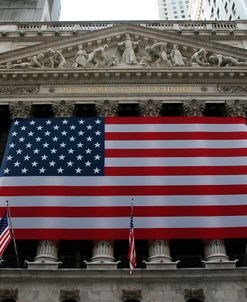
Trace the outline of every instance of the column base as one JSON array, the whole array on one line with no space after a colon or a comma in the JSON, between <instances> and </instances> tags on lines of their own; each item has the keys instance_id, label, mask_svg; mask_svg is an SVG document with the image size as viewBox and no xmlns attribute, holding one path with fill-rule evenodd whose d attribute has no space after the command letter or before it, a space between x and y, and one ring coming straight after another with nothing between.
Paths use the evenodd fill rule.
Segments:
<instances>
[{"instance_id":1,"label":"column base","mask_svg":"<svg viewBox=\"0 0 247 302\"><path fill-rule=\"evenodd\" d=\"M225 260L219 261L220 260L207 261L203 260L202 263L204 264L205 268L210 269L231 269L236 268L236 264L237 260L231 261L223 261Z\"/></svg>"},{"instance_id":2,"label":"column base","mask_svg":"<svg viewBox=\"0 0 247 302\"><path fill-rule=\"evenodd\" d=\"M172 270L177 269L177 264L180 262L178 261L174 262L170 261L171 262L165 261L158 261L148 262L144 261L144 262L146 265L146 269L149 270Z\"/></svg>"},{"instance_id":3,"label":"column base","mask_svg":"<svg viewBox=\"0 0 247 302\"><path fill-rule=\"evenodd\" d=\"M113 270L117 269L118 262L105 261L101 261L89 262L85 261L88 270Z\"/></svg>"},{"instance_id":4,"label":"column base","mask_svg":"<svg viewBox=\"0 0 247 302\"><path fill-rule=\"evenodd\" d=\"M59 265L63 262L42 261L32 262L30 262L26 261L28 270L57 270Z\"/></svg>"}]
</instances>

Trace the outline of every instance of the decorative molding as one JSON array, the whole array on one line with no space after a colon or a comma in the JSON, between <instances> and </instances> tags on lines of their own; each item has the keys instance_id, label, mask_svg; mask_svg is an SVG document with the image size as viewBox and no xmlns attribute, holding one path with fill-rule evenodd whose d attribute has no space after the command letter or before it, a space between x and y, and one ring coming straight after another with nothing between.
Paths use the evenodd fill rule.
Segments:
<instances>
[{"instance_id":1,"label":"decorative molding","mask_svg":"<svg viewBox=\"0 0 247 302\"><path fill-rule=\"evenodd\" d=\"M74 108L75 106L74 102L62 100L63 101L57 102L53 102L52 105L52 109L55 114L56 117L69 117L73 115Z\"/></svg>"},{"instance_id":2,"label":"decorative molding","mask_svg":"<svg viewBox=\"0 0 247 302\"><path fill-rule=\"evenodd\" d=\"M10 102L9 104L9 108L11 119L22 118L27 118L31 116L32 104L31 102L26 102L18 101L16 102Z\"/></svg>"},{"instance_id":3,"label":"decorative molding","mask_svg":"<svg viewBox=\"0 0 247 302\"><path fill-rule=\"evenodd\" d=\"M247 85L218 85L217 88L218 92L223 93L228 93L226 94L233 93L246 93L247 91Z\"/></svg>"},{"instance_id":4,"label":"decorative molding","mask_svg":"<svg viewBox=\"0 0 247 302\"><path fill-rule=\"evenodd\" d=\"M204 300L205 302L205 298L203 289L199 288L201 289L195 288L191 288L189 289L184 289L184 297L185 301L186 301L190 299L197 299L203 302Z\"/></svg>"},{"instance_id":5,"label":"decorative molding","mask_svg":"<svg viewBox=\"0 0 247 302\"><path fill-rule=\"evenodd\" d=\"M240 100L237 100L233 101L226 101L225 104L227 115L230 117L245 117L246 115L247 108L247 104L245 104L239 101Z\"/></svg>"},{"instance_id":6,"label":"decorative molding","mask_svg":"<svg viewBox=\"0 0 247 302\"><path fill-rule=\"evenodd\" d=\"M62 301L67 300L69 299L74 300L78 302L80 301L80 291L77 289L72 289L70 290L60 290L60 296L59 300L62 302Z\"/></svg>"},{"instance_id":7,"label":"decorative molding","mask_svg":"<svg viewBox=\"0 0 247 302\"><path fill-rule=\"evenodd\" d=\"M128 290L123 289L122 292L122 301L124 302L130 300L136 300L141 302L142 300L142 291L138 289Z\"/></svg>"},{"instance_id":8,"label":"decorative molding","mask_svg":"<svg viewBox=\"0 0 247 302\"><path fill-rule=\"evenodd\" d=\"M140 110L143 116L150 116L152 117L159 116L162 108L162 103L158 101L150 100L146 101L144 101L139 103Z\"/></svg>"},{"instance_id":9,"label":"decorative molding","mask_svg":"<svg viewBox=\"0 0 247 302\"><path fill-rule=\"evenodd\" d=\"M194 99L194 100L189 101L185 101L182 103L183 107L184 113L186 116L202 116L203 112L205 109L206 104L204 102L200 101Z\"/></svg>"},{"instance_id":10,"label":"decorative molding","mask_svg":"<svg viewBox=\"0 0 247 302\"><path fill-rule=\"evenodd\" d=\"M96 110L98 115L101 116L105 117L106 116L116 116L118 111L118 102L116 101L112 101L106 100L102 102L97 102L96 105Z\"/></svg>"},{"instance_id":11,"label":"decorative molding","mask_svg":"<svg viewBox=\"0 0 247 302\"><path fill-rule=\"evenodd\" d=\"M28 87L20 86L15 86L13 87L0 87L0 95L29 95L38 94L39 90L39 87L35 86L26 86Z\"/></svg>"}]
</instances>

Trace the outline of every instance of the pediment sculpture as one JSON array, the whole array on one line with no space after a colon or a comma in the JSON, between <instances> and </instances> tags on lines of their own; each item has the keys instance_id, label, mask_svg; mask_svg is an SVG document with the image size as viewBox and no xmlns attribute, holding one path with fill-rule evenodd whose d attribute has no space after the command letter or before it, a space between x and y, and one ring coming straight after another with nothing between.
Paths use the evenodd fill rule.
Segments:
<instances>
[{"instance_id":1,"label":"pediment sculpture","mask_svg":"<svg viewBox=\"0 0 247 302\"><path fill-rule=\"evenodd\" d=\"M76 69L97 68L143 68L156 67L160 68L165 67L171 68L187 66L200 67L214 67L243 66L247 66L247 61L239 60L238 58L217 53L208 52L205 48L196 49L192 52L188 51L188 47L174 43L163 41L154 41L154 43L145 44L142 40L131 38L129 34L125 34L123 40L112 45L108 44L103 44L89 50L83 48L83 44L77 45L77 49L74 49L72 53L65 52L61 49L56 50L49 48L41 53L33 56L27 59L22 59L21 62L8 62L0 67L6 69L35 69L72 68Z\"/></svg>"}]
</instances>

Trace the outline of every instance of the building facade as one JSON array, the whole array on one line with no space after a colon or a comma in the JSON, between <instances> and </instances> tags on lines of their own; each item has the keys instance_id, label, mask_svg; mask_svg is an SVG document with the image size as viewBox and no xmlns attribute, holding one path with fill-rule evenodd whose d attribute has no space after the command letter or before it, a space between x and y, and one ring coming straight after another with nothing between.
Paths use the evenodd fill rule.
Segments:
<instances>
[{"instance_id":1,"label":"building facade","mask_svg":"<svg viewBox=\"0 0 247 302\"><path fill-rule=\"evenodd\" d=\"M35 22L42 21L55 21L59 20L60 13L61 7L61 0L2 0L0 4L0 20L3 21L22 22L31 21Z\"/></svg>"},{"instance_id":2,"label":"building facade","mask_svg":"<svg viewBox=\"0 0 247 302\"><path fill-rule=\"evenodd\" d=\"M185 19L186 20L190 19L189 12L189 2L188 0L182 1L184 0L157 0L159 1L158 6L159 4L159 11L160 19L163 20L181 20Z\"/></svg>"},{"instance_id":3,"label":"building facade","mask_svg":"<svg viewBox=\"0 0 247 302\"><path fill-rule=\"evenodd\" d=\"M247 109L247 21L225 22L204 22L176 21L140 22L113 22L43 23L0 23L0 30L0 143L1 159L5 147L11 121L16 118L47 117L146 116L178 116L245 117ZM16 240L20 260L17 264L12 243L6 249L1 262L0 273L0 302L59 302L99 302L154 302L245 302L247 273L246 262L246 238L217 238L171 239L136 240L137 267L130 277L127 257L128 249L128 240L71 240ZM125 43L127 38L129 42L138 43L138 47L133 49L131 65L125 56L117 57L116 46ZM162 55L158 50L162 44Z\"/></svg>"}]
</instances>

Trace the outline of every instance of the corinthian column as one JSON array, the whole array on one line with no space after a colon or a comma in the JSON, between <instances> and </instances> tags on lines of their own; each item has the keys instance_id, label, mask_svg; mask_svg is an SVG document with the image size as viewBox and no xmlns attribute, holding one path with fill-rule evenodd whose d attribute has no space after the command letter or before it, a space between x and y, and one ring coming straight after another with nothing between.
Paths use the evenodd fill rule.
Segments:
<instances>
[{"instance_id":1,"label":"corinthian column","mask_svg":"<svg viewBox=\"0 0 247 302\"><path fill-rule=\"evenodd\" d=\"M92 257L90 262L87 262L87 268L90 269L99 269L97 270L103 269L101 270L110 269L116 269L117 267L117 262L115 261L114 254L114 241L106 240L97 240L93 242L93 246ZM104 100L106 101L96 103L96 108L98 115L102 117L109 116L116 116L117 114L118 107L118 103L115 101Z\"/></svg>"},{"instance_id":2,"label":"corinthian column","mask_svg":"<svg viewBox=\"0 0 247 302\"><path fill-rule=\"evenodd\" d=\"M187 116L202 116L205 109L205 103L194 99L190 101L184 101L183 104L184 115Z\"/></svg>"},{"instance_id":3,"label":"corinthian column","mask_svg":"<svg viewBox=\"0 0 247 302\"><path fill-rule=\"evenodd\" d=\"M225 105L226 107L227 116L232 117L246 117L247 107L247 105L242 102L239 101L239 100L236 100L232 101L226 101Z\"/></svg>"}]
</instances>

